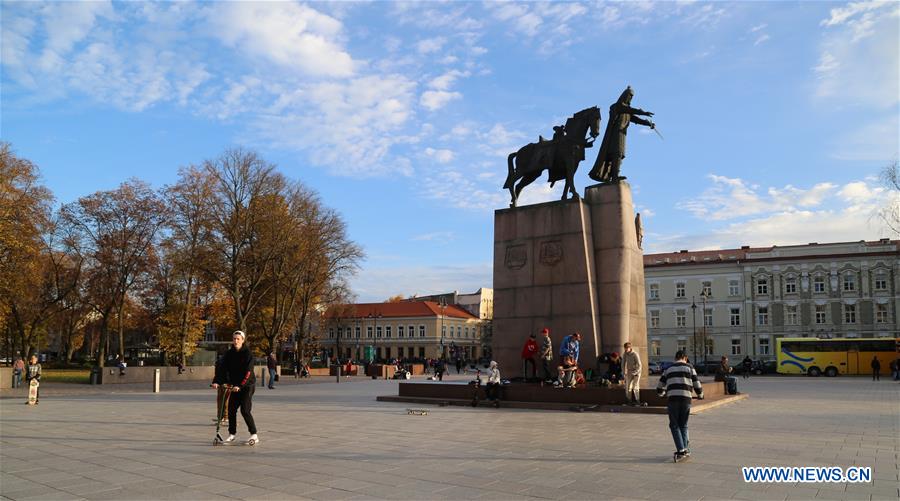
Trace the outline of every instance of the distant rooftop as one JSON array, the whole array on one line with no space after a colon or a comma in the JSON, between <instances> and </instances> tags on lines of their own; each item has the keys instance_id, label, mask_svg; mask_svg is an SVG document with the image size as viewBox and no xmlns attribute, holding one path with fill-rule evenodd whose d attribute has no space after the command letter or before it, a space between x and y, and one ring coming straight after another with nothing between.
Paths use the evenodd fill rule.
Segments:
<instances>
[{"instance_id":1,"label":"distant rooftop","mask_svg":"<svg viewBox=\"0 0 900 501\"><path fill-rule=\"evenodd\" d=\"M889 246L893 249L863 249L861 253L874 253L897 252L900 241L885 238L877 241L867 241L822 243L812 242L807 244L780 246L758 247L743 246L736 249L706 250L692 251L686 249L675 252L648 254L643 255L645 267L686 264L734 262L761 259L811 257L827 255L848 256L859 254L860 250L850 250L854 246L862 246L869 248Z\"/></svg>"},{"instance_id":2,"label":"distant rooftop","mask_svg":"<svg viewBox=\"0 0 900 501\"><path fill-rule=\"evenodd\" d=\"M427 317L439 317L442 313L442 307L435 301L403 301L402 302L380 303L364 303L348 305L348 311L344 318L365 318L371 316L380 316L380 318ZM479 319L458 305L447 305L443 311L444 317L464 319ZM326 317L333 318L337 316L336 311L332 309L326 312Z\"/></svg>"}]
</instances>

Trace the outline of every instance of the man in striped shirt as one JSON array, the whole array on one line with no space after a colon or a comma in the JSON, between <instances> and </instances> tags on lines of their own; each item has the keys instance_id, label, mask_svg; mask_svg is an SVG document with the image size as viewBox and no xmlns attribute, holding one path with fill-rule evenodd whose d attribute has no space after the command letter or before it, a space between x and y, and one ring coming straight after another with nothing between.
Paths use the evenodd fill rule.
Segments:
<instances>
[{"instance_id":1,"label":"man in striped shirt","mask_svg":"<svg viewBox=\"0 0 900 501\"><path fill-rule=\"evenodd\" d=\"M679 350L675 356L675 363L661 375L657 388L657 393L661 396L668 396L668 405L669 425L676 447L676 459L690 455L688 432L688 419L690 414L692 398L692 391L696 393L698 399L703 399L703 391L695 370L688 362L684 351Z\"/></svg>"}]
</instances>

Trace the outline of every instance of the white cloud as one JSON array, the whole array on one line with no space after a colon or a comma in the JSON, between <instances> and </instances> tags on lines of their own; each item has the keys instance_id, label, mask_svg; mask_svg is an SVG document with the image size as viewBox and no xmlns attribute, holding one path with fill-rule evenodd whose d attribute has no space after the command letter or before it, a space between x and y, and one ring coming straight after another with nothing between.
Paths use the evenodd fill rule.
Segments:
<instances>
[{"instance_id":1,"label":"white cloud","mask_svg":"<svg viewBox=\"0 0 900 501\"><path fill-rule=\"evenodd\" d=\"M767 34L763 34L756 38L754 42L754 46L756 46L769 40L770 36Z\"/></svg>"},{"instance_id":2,"label":"white cloud","mask_svg":"<svg viewBox=\"0 0 900 501\"><path fill-rule=\"evenodd\" d=\"M289 3L223 2L212 5L207 13L211 31L227 46L244 51L254 57L262 57L283 67L296 70L312 76L345 77L353 75L356 64L350 55L340 44L342 25L340 21L305 5Z\"/></svg>"},{"instance_id":3,"label":"white cloud","mask_svg":"<svg viewBox=\"0 0 900 501\"><path fill-rule=\"evenodd\" d=\"M459 78L469 77L470 73L466 71L450 70L432 80L429 84L431 88L444 91L449 89L455 82Z\"/></svg>"},{"instance_id":4,"label":"white cloud","mask_svg":"<svg viewBox=\"0 0 900 501\"><path fill-rule=\"evenodd\" d=\"M455 233L451 231L441 231L437 232L433 232L424 234L417 235L411 238L412 241L431 241L444 242L456 239L455 238Z\"/></svg>"},{"instance_id":5,"label":"white cloud","mask_svg":"<svg viewBox=\"0 0 900 501\"><path fill-rule=\"evenodd\" d=\"M442 49L442 48L447 42L446 38L442 37L436 37L432 38L421 40L416 44L417 51L421 54L428 54L436 52Z\"/></svg>"},{"instance_id":6,"label":"white cloud","mask_svg":"<svg viewBox=\"0 0 900 501\"><path fill-rule=\"evenodd\" d=\"M421 97L420 102L421 105L430 111L435 111L443 107L448 103L453 100L462 98L462 94L458 92L451 92L435 90L424 91Z\"/></svg>"},{"instance_id":7,"label":"white cloud","mask_svg":"<svg viewBox=\"0 0 900 501\"><path fill-rule=\"evenodd\" d=\"M722 183L726 179L729 187L740 196L741 202L730 203L719 201L711 207L700 210L695 206L681 207L693 212L695 216L710 220L712 224L702 225L704 232L689 234L663 235L653 228L648 228L645 247L648 252L667 252L677 249L705 249L732 248L742 245L787 245L811 242L826 242L874 240L890 234L876 216L878 209L886 204L890 196L898 196L883 189L871 178L849 182L841 186L826 182L819 183L809 190L801 190L789 186L782 189L770 189L769 196L758 195L758 188L738 179L713 178L714 183ZM741 210L741 203L748 203L752 209ZM698 198L708 200L709 190ZM794 202L779 203L779 199L789 199Z\"/></svg>"},{"instance_id":8,"label":"white cloud","mask_svg":"<svg viewBox=\"0 0 900 501\"><path fill-rule=\"evenodd\" d=\"M444 164L451 162L453 160L454 156L453 152L449 150L445 149L436 149L429 147L425 149L425 154L430 157L435 159L438 162Z\"/></svg>"},{"instance_id":9,"label":"white cloud","mask_svg":"<svg viewBox=\"0 0 900 501\"><path fill-rule=\"evenodd\" d=\"M759 185L750 185L742 179L725 177L712 174L708 177L713 182L712 186L696 197L679 202L676 206L692 213L695 217L713 220L725 220L782 210L793 210L800 208L816 207L822 203L825 198L834 192L836 185L829 183L819 183L808 189L802 189L789 185L782 188L769 187L765 194L761 194Z\"/></svg>"}]
</instances>

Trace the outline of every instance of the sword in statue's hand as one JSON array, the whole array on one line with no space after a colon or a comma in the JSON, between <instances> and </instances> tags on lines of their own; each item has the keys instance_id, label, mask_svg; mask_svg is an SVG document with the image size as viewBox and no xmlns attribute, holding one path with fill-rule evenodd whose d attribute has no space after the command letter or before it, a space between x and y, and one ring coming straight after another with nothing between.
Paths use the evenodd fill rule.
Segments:
<instances>
[{"instance_id":1,"label":"sword in statue's hand","mask_svg":"<svg viewBox=\"0 0 900 501\"><path fill-rule=\"evenodd\" d=\"M655 125L654 123L651 127L651 128L660 138L664 140L664 138L658 130Z\"/></svg>"}]
</instances>

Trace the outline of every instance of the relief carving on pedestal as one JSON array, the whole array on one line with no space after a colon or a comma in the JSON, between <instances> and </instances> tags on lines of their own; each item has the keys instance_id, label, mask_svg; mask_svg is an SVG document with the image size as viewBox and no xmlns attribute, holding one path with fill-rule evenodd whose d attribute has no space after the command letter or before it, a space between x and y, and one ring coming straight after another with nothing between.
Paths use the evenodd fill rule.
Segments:
<instances>
[{"instance_id":1,"label":"relief carving on pedestal","mask_svg":"<svg viewBox=\"0 0 900 501\"><path fill-rule=\"evenodd\" d=\"M539 258L541 263L548 266L553 266L560 262L563 258L563 252L562 245L560 241L541 242L540 254Z\"/></svg>"},{"instance_id":2,"label":"relief carving on pedestal","mask_svg":"<svg viewBox=\"0 0 900 501\"><path fill-rule=\"evenodd\" d=\"M511 245L506 248L505 261L505 265L508 269L515 270L521 269L527 263L527 253L525 245L520 244L518 245Z\"/></svg>"}]
</instances>

